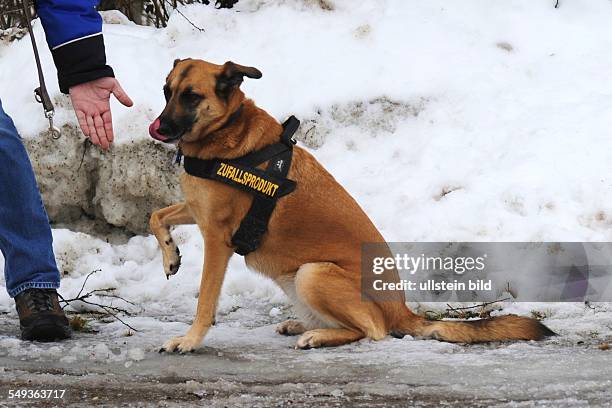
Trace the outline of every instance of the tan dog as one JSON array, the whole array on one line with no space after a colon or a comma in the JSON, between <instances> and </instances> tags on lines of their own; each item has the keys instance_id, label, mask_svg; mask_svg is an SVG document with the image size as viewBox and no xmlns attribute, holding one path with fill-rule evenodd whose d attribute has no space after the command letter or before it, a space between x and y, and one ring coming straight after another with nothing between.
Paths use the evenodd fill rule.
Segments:
<instances>
[{"instance_id":1,"label":"tan dog","mask_svg":"<svg viewBox=\"0 0 612 408\"><path fill-rule=\"evenodd\" d=\"M270 220L268 231L260 248L245 257L247 265L274 280L292 300L302 320L283 322L276 330L285 335L300 335L296 346L302 348L343 345L364 338L379 340L391 333L430 337L453 342L475 342L520 339L540 339L553 333L536 320L512 315L470 322L429 321L413 313L405 306L403 293L388 301L369 301L361 299L360 246L365 242L384 242L384 238L356 202L311 154L296 146L288 178L297 181L297 190L279 200ZM276 120L246 97L239 87L244 77L260 78L261 74L257 69L228 62L221 66L202 61L187 59L175 62L164 87L167 104L159 119L151 126L151 136L166 142L177 141L185 155L203 159L220 158L227 159L236 158L279 141L283 129ZM167 228L173 225L197 223L205 240L204 263L196 316L186 336L170 339L161 350L187 352L198 346L215 320L216 308L229 259L233 254L232 237L251 205L253 195L219 182L183 174L180 181L186 201L155 212L149 222L162 250L166 276L177 273L180 262L179 252ZM242 109L237 117L235 113L242 104Z\"/></svg>"}]
</instances>

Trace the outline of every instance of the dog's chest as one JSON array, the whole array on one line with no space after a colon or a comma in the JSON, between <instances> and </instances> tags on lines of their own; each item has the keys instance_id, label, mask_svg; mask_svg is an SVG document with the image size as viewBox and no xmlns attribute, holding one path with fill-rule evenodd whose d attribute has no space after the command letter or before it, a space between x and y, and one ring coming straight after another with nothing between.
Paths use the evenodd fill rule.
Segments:
<instances>
[{"instance_id":1,"label":"dog's chest","mask_svg":"<svg viewBox=\"0 0 612 408\"><path fill-rule=\"evenodd\" d=\"M214 193L214 183L210 180L194 177L185 173L181 175L180 180L181 188L185 197L185 199L188 203L199 202L205 202L210 201L211 197Z\"/></svg>"},{"instance_id":2,"label":"dog's chest","mask_svg":"<svg viewBox=\"0 0 612 408\"><path fill-rule=\"evenodd\" d=\"M229 186L213 180L205 179L183 174L181 177L181 187L184 194L186 203L199 225L204 226L212 222L216 225L221 225L232 230L238 227L241 218L240 213L245 213L248 208L248 203L244 201L244 193Z\"/></svg>"}]
</instances>

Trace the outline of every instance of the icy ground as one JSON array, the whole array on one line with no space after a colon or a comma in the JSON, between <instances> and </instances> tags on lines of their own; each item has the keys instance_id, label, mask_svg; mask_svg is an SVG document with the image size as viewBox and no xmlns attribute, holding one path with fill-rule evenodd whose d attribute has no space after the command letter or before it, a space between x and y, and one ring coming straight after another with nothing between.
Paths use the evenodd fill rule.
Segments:
<instances>
[{"instance_id":1,"label":"icy ground","mask_svg":"<svg viewBox=\"0 0 612 408\"><path fill-rule=\"evenodd\" d=\"M612 237L612 160L611 3L605 0L562 0L560 9L553 9L553 1L367 1L329 0L335 10L321 10L313 0L240 0L239 12L187 6L181 11L207 32L199 33L176 12L165 30L134 26L115 13L106 14L105 38L110 61L137 106L128 110L113 104L118 146L109 154L91 153L108 164L102 173L83 167L99 176L94 204L109 214L143 212L160 190L155 168L133 169L127 166L135 151L151 144L145 129L163 107L162 84L174 58L195 57L220 62L230 59L262 69L265 78L244 83L246 93L279 119L293 113L304 120L302 140L364 208L389 241L609 241ZM15 340L18 330L12 302L0 287L0 391L34 384L69 387L68 400L133 402L141 399L247 405L298 402L315 404L380 404L516 406L606 406L611 399L612 354L597 347L612 340L612 304L518 304L506 307L502 313L537 314L560 336L545 342L464 346L404 338L373 343L366 341L336 349L293 351L294 340L275 335L274 324L292 315L284 296L271 282L246 270L239 256L232 259L220 302L217 323L194 356L167 356L154 353L166 338L185 332L195 312L203 245L196 228L182 226L174 232L184 257L180 273L166 282L156 242L151 236L97 237L58 228L54 230L56 255L63 275L61 293L68 298L75 296L92 270L85 290L114 288L114 293L135 304L96 296L92 300L125 308L133 315L121 317L139 331L131 333L119 322L90 322L97 333L76 333L74 340L54 345L36 345ZM75 174L81 149L67 137L56 144L35 139L46 125L30 95L36 79L28 38L0 47L0 98L37 157L47 157L40 169L67 167L61 172L37 174L51 192L47 205L57 213L75 194L65 174ZM60 125L75 126L68 100L57 91L49 52L42 50ZM89 184L83 184L73 210L80 214L79 200L90 197ZM128 185L142 195L136 205L123 191ZM421 312L444 305L410 305ZM126 225L105 215L101 218L122 228ZM83 304L72 305L79 311L96 309ZM39 23L35 34L43 42Z\"/></svg>"},{"instance_id":2,"label":"icy ground","mask_svg":"<svg viewBox=\"0 0 612 408\"><path fill-rule=\"evenodd\" d=\"M116 288L114 293L137 304L133 305L117 299L94 297L90 300L127 309L133 316L121 316L135 331L112 319L97 320L95 315L84 314L93 333L76 333L72 340L56 344L34 344L17 340L18 327L15 313L5 297L0 308L0 395L6 395L8 389L40 387L68 389L65 404L134 402L144 400L163 404L188 404L266 406L293 402L316 406L335 405L390 405L439 406L459 404L463 406L548 406L552 407L605 406L612 398L612 352L598 348L603 343L612 341L612 316L609 304L547 304L525 303L510 305L503 311L528 315L534 310L546 316L545 323L560 335L547 341L465 346L408 338L398 340L390 337L379 342L363 341L339 348L302 351L294 349L295 339L275 334L275 324L294 316L284 297L272 283L246 270L240 258L233 257L223 291L216 323L196 353L185 356L158 354L157 350L168 337L184 334L194 315L199 277L202 243L194 227L179 227L175 233L179 246L183 249L185 264L179 274L166 281L161 266L161 259L154 237L134 237L128 243L112 245L86 235L63 230L55 230L56 253L62 270L68 271L62 282L62 292L66 298L75 297L90 270L102 270L89 277L84 290ZM411 304L417 310L439 309L443 304ZM85 310L88 306L76 304L76 310Z\"/></svg>"},{"instance_id":3,"label":"icy ground","mask_svg":"<svg viewBox=\"0 0 612 408\"><path fill-rule=\"evenodd\" d=\"M0 395L6 395L8 389L37 387L68 390L63 404L77 406L87 403L135 403L143 400L170 406L202 405L213 406L274 406L294 404L318 406L418 406L427 407L450 406L513 407L546 406L553 407L609 406L612 396L612 380L610 376L610 351L598 350L590 334L581 332L575 327L579 322L566 319L549 319L548 324L562 335L558 338L540 343L497 344L464 346L425 340L387 338L379 342L364 341L338 349L293 350L294 339L274 334L274 324L287 317L288 311L282 307L270 316L269 308L243 298L236 301L244 306L219 316L217 325L210 331L204 347L189 355L160 355L156 351L165 337L181 334L187 327L187 315L158 312L129 320L142 331L125 337L126 329L118 323L92 325L101 332L97 334L77 333L72 340L58 344L36 345L13 339L18 327L13 320L4 320L0 330ZM592 311L586 319L610 326L609 313Z\"/></svg>"}]
</instances>

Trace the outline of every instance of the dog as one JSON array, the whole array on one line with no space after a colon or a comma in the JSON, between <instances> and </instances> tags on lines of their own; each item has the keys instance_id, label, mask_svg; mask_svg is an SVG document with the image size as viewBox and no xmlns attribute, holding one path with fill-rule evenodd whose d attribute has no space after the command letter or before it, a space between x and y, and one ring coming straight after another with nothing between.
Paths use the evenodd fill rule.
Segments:
<instances>
[{"instance_id":1,"label":"dog","mask_svg":"<svg viewBox=\"0 0 612 408\"><path fill-rule=\"evenodd\" d=\"M510 315L474 321L431 321L410 311L401 292L392 298L369 301L361 295L360 253L362 243L385 243L384 238L355 200L309 152L296 145L288 178L297 182L296 191L278 200L269 222L268 230L259 248L245 257L247 266L270 278L281 287L293 303L300 320L290 320L278 325L277 332L284 335L299 335L295 347L301 349L343 345L365 338L379 340L389 335L434 338L442 341L466 343L513 340L539 340L554 333L535 319ZM200 60L176 60L164 86L166 107L150 128L151 135L161 141L178 144L185 156L203 159L235 159L278 142L283 129L280 123L244 95L240 86L245 78L259 79L263 75L258 69L230 62L220 65ZM160 351L185 353L197 348L214 322L217 304L229 260L234 252L232 238L253 202L253 195L218 181L183 174L180 181L185 201L154 212L150 219L150 227L162 249L164 270L167 277L176 274L180 265L180 253L169 231L170 225L197 224L205 241L203 270L195 319L186 335L167 340Z\"/></svg>"}]
</instances>

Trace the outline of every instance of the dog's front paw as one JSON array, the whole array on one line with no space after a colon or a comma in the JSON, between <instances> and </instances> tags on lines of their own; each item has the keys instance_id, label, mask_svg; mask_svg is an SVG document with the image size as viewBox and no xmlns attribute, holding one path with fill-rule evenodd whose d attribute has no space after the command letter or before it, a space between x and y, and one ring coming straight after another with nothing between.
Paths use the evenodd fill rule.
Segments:
<instances>
[{"instance_id":1,"label":"dog's front paw","mask_svg":"<svg viewBox=\"0 0 612 408\"><path fill-rule=\"evenodd\" d=\"M174 242L170 242L169 248L165 249L163 253L164 272L169 280L169 276L173 275L177 273L180 267L181 263L181 257L180 252L178 248Z\"/></svg>"},{"instance_id":2,"label":"dog's front paw","mask_svg":"<svg viewBox=\"0 0 612 408\"><path fill-rule=\"evenodd\" d=\"M183 336L181 337L177 337L166 341L162 347L159 351L160 353L165 352L173 352L177 351L181 354L184 354L188 352L193 352L195 348L197 348L201 342L201 338L197 338L190 336Z\"/></svg>"},{"instance_id":3,"label":"dog's front paw","mask_svg":"<svg viewBox=\"0 0 612 408\"><path fill-rule=\"evenodd\" d=\"M304 333L298 340L296 344L296 349L307 349L320 347L322 343L321 341L321 337L320 333L316 330L311 330Z\"/></svg>"}]
</instances>

